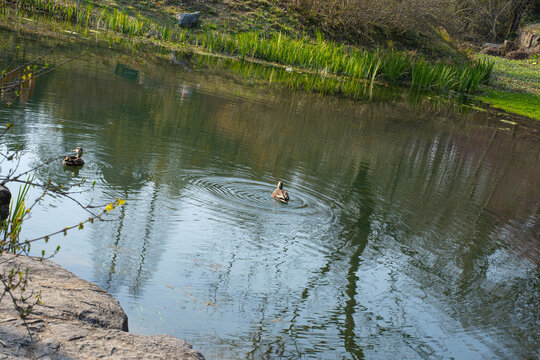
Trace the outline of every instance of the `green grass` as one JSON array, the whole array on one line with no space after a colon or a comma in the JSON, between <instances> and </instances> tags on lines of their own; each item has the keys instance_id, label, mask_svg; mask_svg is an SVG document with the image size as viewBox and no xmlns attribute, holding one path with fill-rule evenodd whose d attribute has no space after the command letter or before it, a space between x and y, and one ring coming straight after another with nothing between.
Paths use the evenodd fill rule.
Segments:
<instances>
[{"instance_id":1,"label":"green grass","mask_svg":"<svg viewBox=\"0 0 540 360\"><path fill-rule=\"evenodd\" d=\"M480 59L484 59L494 63L493 76L492 84L497 87L506 90L512 90L531 93L540 96L540 60L537 56L527 60L511 60L499 57L485 55L481 55Z\"/></svg>"},{"instance_id":2,"label":"green grass","mask_svg":"<svg viewBox=\"0 0 540 360\"><path fill-rule=\"evenodd\" d=\"M481 100L497 108L510 112L540 120L540 61L537 56L527 60L511 60L497 57L482 55L481 59L488 60L494 64L492 78L490 87L483 88L481 93L477 97Z\"/></svg>"},{"instance_id":3,"label":"green grass","mask_svg":"<svg viewBox=\"0 0 540 360\"><path fill-rule=\"evenodd\" d=\"M14 246L18 241L21 228L26 209L25 202L25 198L30 187L29 183L26 184L20 188L16 199L14 198L11 199L9 216L0 225L0 236L3 244L0 249L1 250L8 250L14 253L18 249ZM31 182L31 177L27 182ZM5 244L9 244L13 246L10 246Z\"/></svg>"},{"instance_id":4,"label":"green grass","mask_svg":"<svg viewBox=\"0 0 540 360\"><path fill-rule=\"evenodd\" d=\"M474 93L480 84L488 81L493 67L492 61L484 59L458 67L441 63L437 64L394 50L362 50L325 40L319 33L316 39L304 38L292 38L278 32L270 36L253 32L246 32L235 34L227 34L210 30L200 33L189 33L183 37L188 43L199 46L208 51L237 56L243 61L249 58L289 65L308 70L365 79L372 81L379 80L394 83L406 82L417 88L436 90L449 90L465 93Z\"/></svg>"},{"instance_id":5,"label":"green grass","mask_svg":"<svg viewBox=\"0 0 540 360\"><path fill-rule=\"evenodd\" d=\"M540 120L540 96L528 93L490 89L485 89L477 97L482 101L489 104L494 107L508 112Z\"/></svg>"},{"instance_id":6,"label":"green grass","mask_svg":"<svg viewBox=\"0 0 540 360\"><path fill-rule=\"evenodd\" d=\"M72 2L58 2L54 0L25 0L10 4L16 7L17 11L26 11L32 13L37 13L46 14L51 17L65 21L84 25L86 28L104 26L108 29L125 34L133 36L142 35L148 32L152 29L152 22L142 17L140 13L136 16L132 16L127 13L116 8L111 9L95 10L92 3L88 1L85 5ZM162 30L160 27L160 33L167 33L167 28L164 26Z\"/></svg>"}]
</instances>

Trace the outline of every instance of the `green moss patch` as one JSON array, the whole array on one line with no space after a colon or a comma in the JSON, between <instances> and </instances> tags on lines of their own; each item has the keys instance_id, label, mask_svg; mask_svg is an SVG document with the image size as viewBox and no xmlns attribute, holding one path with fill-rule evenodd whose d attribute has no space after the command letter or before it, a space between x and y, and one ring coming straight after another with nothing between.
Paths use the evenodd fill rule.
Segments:
<instances>
[{"instance_id":1,"label":"green moss patch","mask_svg":"<svg viewBox=\"0 0 540 360\"><path fill-rule=\"evenodd\" d=\"M520 92L506 91L494 89L486 89L477 97L482 101L489 104L494 107L505 111L540 120L540 96L533 94Z\"/></svg>"},{"instance_id":2,"label":"green moss patch","mask_svg":"<svg viewBox=\"0 0 540 360\"><path fill-rule=\"evenodd\" d=\"M483 88L481 93L476 97L480 100L504 111L540 120L540 60L537 56L527 60L513 60L497 57L481 55L480 58L487 59L494 63L491 82L491 86Z\"/></svg>"}]
</instances>

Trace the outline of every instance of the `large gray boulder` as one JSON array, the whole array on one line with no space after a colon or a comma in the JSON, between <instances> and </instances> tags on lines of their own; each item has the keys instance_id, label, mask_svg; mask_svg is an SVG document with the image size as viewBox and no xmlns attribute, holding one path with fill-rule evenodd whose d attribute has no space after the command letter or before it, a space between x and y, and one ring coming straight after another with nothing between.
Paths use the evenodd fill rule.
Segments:
<instances>
[{"instance_id":1,"label":"large gray boulder","mask_svg":"<svg viewBox=\"0 0 540 360\"><path fill-rule=\"evenodd\" d=\"M25 293L42 292L42 306L36 306L26 321L33 336L29 336L27 329L15 310L9 296L4 296L0 302L0 359L26 359L30 358L51 359L94 359L98 358L117 359L204 359L202 354L192 349L191 344L168 335L142 336L128 333L128 324L127 317L117 300L97 286L79 278L60 266L48 260L42 262L30 257L15 257L9 254L3 254L0 258L0 270L2 274L20 266L22 270L29 267L29 284Z\"/></svg>"},{"instance_id":2,"label":"large gray boulder","mask_svg":"<svg viewBox=\"0 0 540 360\"><path fill-rule=\"evenodd\" d=\"M199 23L200 13L201 12L195 12L193 13L182 13L178 15L177 16L178 22L181 27L190 28L197 27Z\"/></svg>"}]
</instances>

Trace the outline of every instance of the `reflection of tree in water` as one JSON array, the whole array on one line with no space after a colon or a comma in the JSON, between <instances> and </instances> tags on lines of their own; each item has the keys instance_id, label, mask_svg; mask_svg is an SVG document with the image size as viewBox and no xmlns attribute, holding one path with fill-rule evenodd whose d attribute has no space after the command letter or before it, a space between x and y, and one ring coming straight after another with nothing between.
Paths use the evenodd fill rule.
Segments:
<instances>
[{"instance_id":1,"label":"reflection of tree in water","mask_svg":"<svg viewBox=\"0 0 540 360\"><path fill-rule=\"evenodd\" d=\"M370 183L368 179L369 165L362 162L358 167L351 183L336 202L341 205L339 226L341 229L337 237L339 241L335 249L324 257L328 259L322 267L312 272L312 277L308 280L305 288L297 294L301 296L295 301L294 309L282 309L280 315L285 317L292 315L289 327L283 330L285 337L276 339L272 344L268 344L267 353L271 349L277 353L286 354L285 348L289 346L291 341L299 352L297 342L309 329L304 325L298 325L297 321L305 321L301 313L307 307L310 296L320 287L326 286L323 278L330 274L340 270L344 262L349 263L342 289L332 289L337 299L328 299L340 304L339 297L344 296L343 300L345 305L343 309L326 310L326 319L317 319L316 328L323 329L330 325L338 325L346 352L356 359L364 359L363 348L358 344L357 325L355 321L355 314L358 309L356 297L359 279L357 275L363 252L367 244L371 231L370 218L374 210L374 201L372 196ZM260 345L259 341L264 338L262 327L257 335L253 335L253 347L250 353L252 359ZM340 319L336 314L344 314L344 319ZM265 317L264 310L260 316Z\"/></svg>"},{"instance_id":2,"label":"reflection of tree in water","mask_svg":"<svg viewBox=\"0 0 540 360\"><path fill-rule=\"evenodd\" d=\"M140 287L143 285L143 278L145 281L149 274L149 270L157 267L158 260L155 264L151 264L145 268L145 258L149 249L148 249L151 236L152 226L155 223L156 203L158 199L158 193L157 191L158 185L154 183L154 188L153 190L148 213L147 214L145 222L145 230L143 238L143 243L141 247L140 255L140 259L133 284L131 285L131 289L130 293L137 295ZM142 274L144 270L146 273ZM152 243L152 248L154 245Z\"/></svg>"},{"instance_id":3,"label":"reflection of tree in water","mask_svg":"<svg viewBox=\"0 0 540 360\"><path fill-rule=\"evenodd\" d=\"M140 198L131 197L122 208L120 218L115 222L95 225L94 237L100 241L93 241L94 253L94 264L96 275L96 282L106 290L114 294L118 292L121 287L126 286L132 296L140 296L145 284L153 274L153 269L157 268L166 245L167 238L161 234L164 224L155 220L164 216L163 206L164 200L158 185L152 182L148 188L142 189Z\"/></svg>"},{"instance_id":4,"label":"reflection of tree in water","mask_svg":"<svg viewBox=\"0 0 540 360\"><path fill-rule=\"evenodd\" d=\"M110 246L113 250L108 273L99 275L100 280L105 283L104 289L114 293L120 286L125 285L129 287L129 293L135 296L141 295L140 291L144 286L145 282L152 276L151 269L155 269L159 263L160 257L156 250L163 248L157 244L156 238L152 233L155 223L156 209L159 197L158 188L157 184L152 184L153 188L148 211L144 215L146 218L144 222L144 232L142 235L142 242L140 245L140 250L132 255L131 269L117 269L118 265L118 257L123 246L132 248L129 243L121 241L127 237L134 238L138 237L129 230L127 235L123 235L127 206L122 207L116 235L113 242ZM118 278L116 273L125 274L129 274L128 279L123 276Z\"/></svg>"},{"instance_id":5,"label":"reflection of tree in water","mask_svg":"<svg viewBox=\"0 0 540 360\"><path fill-rule=\"evenodd\" d=\"M462 270L458 284L458 293L465 294L469 292L471 286L476 287L478 283L483 280L487 266L487 258L493 250L490 239L488 235L493 228L494 224L492 220L489 216L485 216L486 210L497 186L496 184L501 177L497 177L494 181L484 188L492 188L487 193L487 198L481 205L479 210L474 216L470 226L464 230L467 241L462 244L461 255L459 259ZM467 191L464 195L472 200L480 179L479 179L486 157L496 138L497 132L496 128L487 145L483 150L480 158L477 162L467 185ZM511 152L510 157L514 156ZM504 167L508 170L508 166Z\"/></svg>"},{"instance_id":6,"label":"reflection of tree in water","mask_svg":"<svg viewBox=\"0 0 540 360\"><path fill-rule=\"evenodd\" d=\"M116 272L117 261L118 255L118 251L114 251L110 263L110 268L107 279L103 281L107 285L103 287L106 291L113 292L111 290L112 286L113 276ZM123 206L121 210L121 215L118 224L117 232L115 238L114 243L112 244L112 248L119 249L121 245L121 239L122 231L124 227L124 223L126 214L126 206Z\"/></svg>"},{"instance_id":7,"label":"reflection of tree in water","mask_svg":"<svg viewBox=\"0 0 540 360\"><path fill-rule=\"evenodd\" d=\"M540 288L538 257L528 255L536 264L536 268L532 265L523 273L509 276L503 281L493 284L491 278L504 261L515 262L507 252L507 246L519 247L521 243L528 247L535 242L534 237L538 235L528 231L527 226L538 229L540 225L540 202L519 226L515 218L515 229L522 230L511 237L506 234L506 221L501 225L493 215L492 200L498 194L504 191L501 187L510 176L511 168L517 160L515 151L517 131L514 127L507 156L502 163L498 176L491 179L490 183L483 185L484 193L470 224L464 231L464 241L460 245L458 263L462 270L457 281L454 296L456 300L467 305L466 307L456 307L461 321L467 327L483 326L487 318L495 326L504 327L513 324L514 332L521 339L526 339L531 334L538 333L536 312L523 311L532 303L538 302L538 296L534 295ZM481 181L481 175L486 169L485 160L497 138L499 130L496 129L471 175L466 194L472 200ZM521 355L526 357L536 350L525 340ZM537 335L536 345L540 340Z\"/></svg>"},{"instance_id":8,"label":"reflection of tree in water","mask_svg":"<svg viewBox=\"0 0 540 360\"><path fill-rule=\"evenodd\" d=\"M361 256L367 244L371 229L370 218L373 212L374 204L368 179L369 166L363 165L359 169L350 189L345 195L342 202L346 204L353 200L355 205L358 206L358 211L349 218L342 218L343 231L341 237L350 241L350 245L354 250L350 257L349 262L350 266L346 276L347 282L346 294L347 298L344 311L345 315L345 328L343 331L345 350L356 359L363 359L363 352L356 340L354 315L357 309L357 303L356 299L358 282L357 272L359 267Z\"/></svg>"},{"instance_id":9,"label":"reflection of tree in water","mask_svg":"<svg viewBox=\"0 0 540 360\"><path fill-rule=\"evenodd\" d=\"M389 248L400 246L406 255L406 265L400 266L400 274L405 275L420 283L434 303L452 308L451 316L466 329L483 329L492 339L497 339L497 345L489 344L495 353L509 340L508 345L515 350L518 343L523 352L531 354L531 344L526 336L516 336L511 339L500 334L519 317L522 324L509 326L523 335L522 327L532 328L534 312L526 311L528 298L539 289L538 281L534 279L534 270L525 258L514 257L512 249L535 242L533 233L519 222L538 223L538 214L534 214L534 200L524 194L534 190L534 166L523 172L518 154L527 154L526 146L519 150L515 128L512 133L489 128L471 132L469 141L475 145L474 150L463 151L469 144L459 142L464 139L442 134L433 142L422 139L409 140L409 145L402 144L401 149L415 149L409 153L405 150L392 152L398 159L396 172L382 175L392 180L386 184L386 222L398 231L378 229L381 239L388 237L395 242L380 242L379 246ZM512 171L521 174L517 179L520 186L512 189ZM502 265L506 260L516 265L510 272ZM401 176L404 172L400 168L409 169L407 176ZM507 216L514 211L515 220ZM510 229L514 236L505 235ZM517 224L509 227L509 221ZM396 212L396 202L400 206ZM504 279L493 280L498 276ZM515 270L521 273L513 275Z\"/></svg>"},{"instance_id":10,"label":"reflection of tree in water","mask_svg":"<svg viewBox=\"0 0 540 360\"><path fill-rule=\"evenodd\" d=\"M129 200L118 223L94 225L92 243L96 277L101 285L115 294L122 285L138 296L159 262L166 246L167 210L162 210L174 191L181 192L186 184L178 176L186 169L203 169L208 173L230 171L236 163L263 174L269 164L279 163L289 171L299 167L299 158L308 172L324 181L331 175L342 193L337 196L340 234L329 241L324 263L306 276L301 289L293 292L292 308L276 305L270 293L256 305L262 319L276 315L290 319L290 327L277 336L268 328L254 330L252 355L255 359L262 349L266 353L290 354L291 345L306 346L304 335L311 330L337 326L346 352L357 359L364 356L359 334L365 324L359 322L359 299L371 300L359 287L373 279L358 279L358 269L370 266L368 236L375 226L381 226L377 244L383 250L395 250L404 260L391 270L415 280L430 297L453 309L452 316L473 331L487 328L502 332L511 326L519 335L509 341L531 347L530 334L535 334L537 310L525 311L537 300L538 270L533 268L503 281L490 283L490 272L497 257L538 243L538 206L538 156L529 152L537 146L529 138L515 139L516 132L493 132L496 128L461 119L439 120L429 113L427 119L417 121L415 112L400 104L376 106L337 104L344 109L336 116L334 100L297 94L277 96L265 105L256 102L239 105L213 93L202 93L182 84L182 75L168 73L144 75L144 85L108 81L108 73L98 68L94 81L66 94L66 101L56 108L38 110L30 101L27 107L43 113L43 119L62 126L41 129L35 151L45 160L48 154L63 153L76 138L93 144L89 154L105 182L103 199L119 190ZM61 93L66 81L52 77L36 84L35 102L48 93ZM306 312L314 310L312 303L320 293L334 297L329 302L333 309L315 319L306 319ZM235 88L222 79L189 77L211 90L211 85ZM227 286L230 275L223 271L215 288ZM363 164L354 171L343 173L343 166L350 163ZM68 77L83 78L82 69L70 69ZM264 226L257 224L250 235L264 235ZM41 178L56 177L59 181L67 174L43 173ZM382 224L371 223L380 212L385 214ZM88 131L100 131L99 135L88 141ZM36 127L27 126L23 132L36 133ZM406 297L403 289L397 289L395 297ZM538 255L521 255L525 258L539 260ZM239 260L232 254L230 268Z\"/></svg>"},{"instance_id":11,"label":"reflection of tree in water","mask_svg":"<svg viewBox=\"0 0 540 360\"><path fill-rule=\"evenodd\" d=\"M115 293L123 286L127 286L131 295L140 296L146 281L151 278L153 269L157 268L166 245L167 237L163 235L166 231L168 211L164 205L168 200L167 187L162 186L163 181L168 181L167 176L162 177L159 170L166 166L166 158L162 157L149 162L144 166L140 166L135 163L123 164L123 158L118 158L111 159L111 163L120 162L115 166L103 168L103 175L109 187L113 188L121 188L127 203L122 207L120 218L115 222L96 227L96 233L103 234L111 233L111 236L100 236L101 242L93 242L96 256L94 261L98 283L111 293Z\"/></svg>"}]
</instances>

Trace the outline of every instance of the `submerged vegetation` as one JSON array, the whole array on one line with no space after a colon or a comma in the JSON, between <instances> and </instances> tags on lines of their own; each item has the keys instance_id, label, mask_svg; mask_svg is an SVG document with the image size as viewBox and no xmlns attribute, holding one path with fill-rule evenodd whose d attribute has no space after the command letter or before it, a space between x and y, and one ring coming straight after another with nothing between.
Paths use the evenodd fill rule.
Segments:
<instances>
[{"instance_id":1,"label":"submerged vegetation","mask_svg":"<svg viewBox=\"0 0 540 360\"><path fill-rule=\"evenodd\" d=\"M134 37L157 39L161 42L186 47L195 51L200 51L237 57L242 61L250 60L266 62L295 67L299 70L313 72L322 76L309 87L324 93L338 93L346 95L358 93L357 85L352 85L355 81L344 81L338 78L343 76L351 78L399 84L407 84L415 88L442 91L453 91L461 93L475 93L479 85L488 82L493 65L488 59L457 65L431 62L419 56L395 50L364 50L348 46L324 39L320 32L315 39L307 37L293 38L282 33L267 34L251 31L231 34L206 28L199 30L186 30L177 26L159 25L138 13L134 16L122 11L105 7L94 8L92 4L81 5L66 3L59 3L53 0L26 0L12 3L18 11L44 13L80 27L83 32L107 29Z\"/></svg>"}]
</instances>

